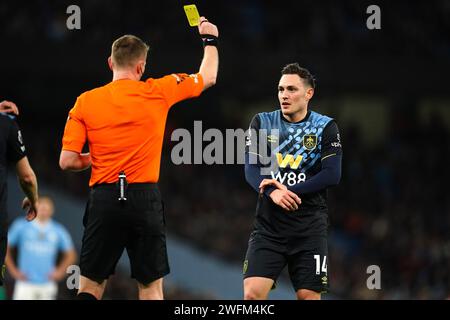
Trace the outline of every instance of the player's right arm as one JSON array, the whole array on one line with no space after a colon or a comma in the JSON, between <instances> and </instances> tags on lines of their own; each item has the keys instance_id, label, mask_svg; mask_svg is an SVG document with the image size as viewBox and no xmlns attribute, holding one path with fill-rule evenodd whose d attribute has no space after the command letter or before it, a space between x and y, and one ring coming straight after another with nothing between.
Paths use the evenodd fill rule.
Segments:
<instances>
[{"instance_id":1,"label":"player's right arm","mask_svg":"<svg viewBox=\"0 0 450 320\"><path fill-rule=\"evenodd\" d=\"M12 257L11 253L12 247L8 245L7 248L7 252L5 258L5 264L11 276L16 280L20 280L25 281L27 278L25 274L21 272L15 263L13 258Z\"/></svg>"}]
</instances>

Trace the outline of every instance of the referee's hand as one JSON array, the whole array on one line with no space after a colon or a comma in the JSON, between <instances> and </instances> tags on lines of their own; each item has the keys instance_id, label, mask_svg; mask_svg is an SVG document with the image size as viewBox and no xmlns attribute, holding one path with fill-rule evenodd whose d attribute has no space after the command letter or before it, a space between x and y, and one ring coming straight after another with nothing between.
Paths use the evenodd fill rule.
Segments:
<instances>
[{"instance_id":1,"label":"referee's hand","mask_svg":"<svg viewBox=\"0 0 450 320\"><path fill-rule=\"evenodd\" d=\"M217 37L219 36L219 34L217 26L209 22L204 16L200 17L200 22L198 26L199 34L202 35L211 35Z\"/></svg>"},{"instance_id":2,"label":"referee's hand","mask_svg":"<svg viewBox=\"0 0 450 320\"><path fill-rule=\"evenodd\" d=\"M22 208L25 209L26 213L26 219L27 221L31 221L35 219L37 215L37 205L35 202L34 204L27 198L29 197L25 197L23 200L22 204Z\"/></svg>"}]
</instances>

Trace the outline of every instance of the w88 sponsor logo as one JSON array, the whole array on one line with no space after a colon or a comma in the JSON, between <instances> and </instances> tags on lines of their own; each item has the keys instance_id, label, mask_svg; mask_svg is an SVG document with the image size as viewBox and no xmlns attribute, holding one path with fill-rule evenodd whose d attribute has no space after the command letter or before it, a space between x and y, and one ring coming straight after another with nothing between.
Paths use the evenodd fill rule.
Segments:
<instances>
[{"instance_id":1,"label":"w88 sponsor logo","mask_svg":"<svg viewBox=\"0 0 450 320\"><path fill-rule=\"evenodd\" d=\"M305 182L306 180L306 174L304 173L299 173L297 174L293 172L286 173L280 174L282 173L278 172L275 174L272 170L271 173L272 179L276 179L278 181L282 184L286 181L288 186L292 186L298 183Z\"/></svg>"}]
</instances>

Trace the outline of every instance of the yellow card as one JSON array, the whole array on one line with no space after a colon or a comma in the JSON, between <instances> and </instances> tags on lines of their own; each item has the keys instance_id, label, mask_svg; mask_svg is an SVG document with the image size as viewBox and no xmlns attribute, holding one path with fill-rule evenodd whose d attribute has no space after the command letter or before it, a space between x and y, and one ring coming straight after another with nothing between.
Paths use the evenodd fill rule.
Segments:
<instances>
[{"instance_id":1,"label":"yellow card","mask_svg":"<svg viewBox=\"0 0 450 320\"><path fill-rule=\"evenodd\" d=\"M199 13L195 4L190 4L192 5L185 5L184 8L186 15L187 18L191 27L198 26L200 21L200 17Z\"/></svg>"}]
</instances>

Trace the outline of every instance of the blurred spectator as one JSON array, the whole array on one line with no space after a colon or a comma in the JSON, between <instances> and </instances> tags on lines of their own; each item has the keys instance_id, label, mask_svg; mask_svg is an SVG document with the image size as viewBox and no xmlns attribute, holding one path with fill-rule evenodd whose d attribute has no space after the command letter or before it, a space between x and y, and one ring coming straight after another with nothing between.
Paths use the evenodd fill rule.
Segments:
<instances>
[{"instance_id":1,"label":"blurred spectator","mask_svg":"<svg viewBox=\"0 0 450 320\"><path fill-rule=\"evenodd\" d=\"M31 222L27 222L24 218L17 218L10 228L8 236L8 251L6 259L6 265L12 277L16 280L13 297L14 300L52 300L56 298L57 294L57 282L65 278L67 267L75 263L76 259L76 253L70 235L63 226L52 219L54 211L54 202L48 197L40 197L38 204L38 214L36 219ZM12 256L11 250L17 248L17 265ZM62 256L57 262L57 254L62 251Z\"/></svg>"}]
</instances>

